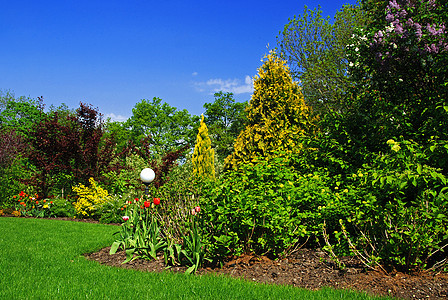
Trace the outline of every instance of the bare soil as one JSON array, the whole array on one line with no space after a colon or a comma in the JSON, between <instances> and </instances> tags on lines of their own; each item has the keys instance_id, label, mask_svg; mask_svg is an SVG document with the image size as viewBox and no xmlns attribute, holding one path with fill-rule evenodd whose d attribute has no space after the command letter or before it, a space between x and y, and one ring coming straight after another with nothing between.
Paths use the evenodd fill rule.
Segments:
<instances>
[{"instance_id":1,"label":"bare soil","mask_svg":"<svg viewBox=\"0 0 448 300\"><path fill-rule=\"evenodd\" d=\"M346 267L343 271L338 269L326 253L318 249L301 249L286 259L278 260L270 260L269 258L246 255L229 259L222 268L214 268L206 267L199 269L197 274L216 274L242 278L259 283L289 285L314 290L326 287L363 291L371 295L384 296L389 296L402 299L448 299L448 274L423 272L418 274L406 274L398 272L394 272L387 274L383 272L368 270L355 258L344 258L340 260L345 263ZM146 260L138 259L128 263L122 264L125 259L125 252L118 252L113 255L109 255L110 247L106 247L97 252L85 254L86 258L102 264L121 268L134 269L145 272L185 272L185 267L172 267L167 269L161 256L158 260ZM87 222L97 222L92 220L76 220L65 218L58 218L64 220Z\"/></svg>"}]
</instances>

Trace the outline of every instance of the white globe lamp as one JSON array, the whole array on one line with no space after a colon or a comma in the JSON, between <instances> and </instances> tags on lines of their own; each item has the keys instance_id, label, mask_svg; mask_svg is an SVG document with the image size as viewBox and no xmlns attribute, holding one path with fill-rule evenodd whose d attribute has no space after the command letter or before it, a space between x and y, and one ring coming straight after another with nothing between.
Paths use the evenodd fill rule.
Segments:
<instances>
[{"instance_id":1,"label":"white globe lamp","mask_svg":"<svg viewBox=\"0 0 448 300\"><path fill-rule=\"evenodd\" d=\"M140 174L140 177L142 181L145 185L145 194L148 195L149 188L148 186L155 178L155 174L153 170L149 168L146 168L142 170Z\"/></svg>"}]
</instances>

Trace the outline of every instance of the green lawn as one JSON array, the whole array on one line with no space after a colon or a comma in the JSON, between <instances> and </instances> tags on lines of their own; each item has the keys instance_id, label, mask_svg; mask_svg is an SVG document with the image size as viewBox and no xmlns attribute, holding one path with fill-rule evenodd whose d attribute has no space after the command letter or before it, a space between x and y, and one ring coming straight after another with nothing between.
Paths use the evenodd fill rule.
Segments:
<instances>
[{"instance_id":1,"label":"green lawn","mask_svg":"<svg viewBox=\"0 0 448 300\"><path fill-rule=\"evenodd\" d=\"M180 274L157 274L104 266L86 259L81 254L88 252L92 252L109 245L113 242L113 234L118 227L106 225L41 219L7 218L0 218L0 299L373 299L364 294L326 289L316 292L290 287L258 284L229 278L209 275L199 276Z\"/></svg>"}]
</instances>

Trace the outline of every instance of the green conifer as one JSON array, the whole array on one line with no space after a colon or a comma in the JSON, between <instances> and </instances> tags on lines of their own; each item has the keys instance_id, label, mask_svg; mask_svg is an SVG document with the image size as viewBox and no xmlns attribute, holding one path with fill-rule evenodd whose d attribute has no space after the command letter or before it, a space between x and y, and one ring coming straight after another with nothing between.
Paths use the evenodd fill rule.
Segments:
<instances>
[{"instance_id":1,"label":"green conifer","mask_svg":"<svg viewBox=\"0 0 448 300\"><path fill-rule=\"evenodd\" d=\"M215 179L214 156L214 151L211 147L211 140L208 134L208 130L206 125L204 121L204 117L205 116L201 115L201 121L197 137L192 159L193 169L193 176L198 178L207 179Z\"/></svg>"},{"instance_id":2,"label":"green conifer","mask_svg":"<svg viewBox=\"0 0 448 300\"><path fill-rule=\"evenodd\" d=\"M286 154L298 153L302 150L301 138L305 135L312 133L315 129L315 120L311 113L311 108L306 105L298 83L294 82L285 61L278 57L275 52L271 52L265 59L263 64L259 69L254 81L254 92L246 110L248 123L235 141L234 152L226 158L225 169L235 168L241 163L248 163L253 161L255 157L260 157L270 158L276 155L281 151Z\"/></svg>"}]
</instances>

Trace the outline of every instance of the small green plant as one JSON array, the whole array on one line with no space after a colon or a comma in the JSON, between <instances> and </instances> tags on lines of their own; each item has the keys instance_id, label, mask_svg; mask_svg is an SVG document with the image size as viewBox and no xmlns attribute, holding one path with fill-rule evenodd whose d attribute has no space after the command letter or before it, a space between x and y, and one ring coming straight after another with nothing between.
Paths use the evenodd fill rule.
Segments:
<instances>
[{"instance_id":1,"label":"small green plant","mask_svg":"<svg viewBox=\"0 0 448 300\"><path fill-rule=\"evenodd\" d=\"M76 211L74 206L70 198L66 198L56 197L50 199L53 203L51 204L53 204L50 209L51 213L52 216L57 217L65 217L72 218L76 215Z\"/></svg>"},{"instance_id":2,"label":"small green plant","mask_svg":"<svg viewBox=\"0 0 448 300\"><path fill-rule=\"evenodd\" d=\"M184 236L183 241L183 248L181 251L182 257L186 259L187 263L190 267L186 271L187 274L196 273L197 269L202 266L204 261L212 261L206 257L206 249L205 245L202 241L202 234L198 224L197 217L201 210L199 205L191 209L191 217L189 221L191 229L188 235Z\"/></svg>"}]
</instances>

